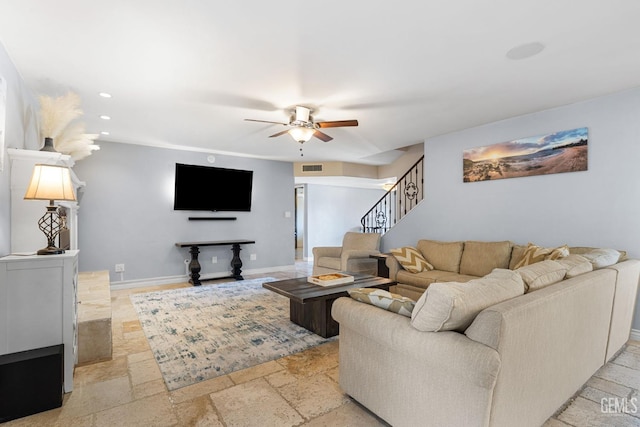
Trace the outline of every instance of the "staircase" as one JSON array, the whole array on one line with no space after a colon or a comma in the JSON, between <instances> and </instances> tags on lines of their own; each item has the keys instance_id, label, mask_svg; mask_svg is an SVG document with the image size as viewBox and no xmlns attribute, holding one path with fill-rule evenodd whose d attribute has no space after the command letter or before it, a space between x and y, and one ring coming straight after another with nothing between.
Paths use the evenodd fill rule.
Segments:
<instances>
[{"instance_id":1,"label":"staircase","mask_svg":"<svg viewBox=\"0 0 640 427\"><path fill-rule=\"evenodd\" d=\"M396 184L361 218L362 231L366 233L378 233L383 234L393 227L397 222L422 201L424 193L423 190L423 165L424 155L396 182Z\"/></svg>"}]
</instances>

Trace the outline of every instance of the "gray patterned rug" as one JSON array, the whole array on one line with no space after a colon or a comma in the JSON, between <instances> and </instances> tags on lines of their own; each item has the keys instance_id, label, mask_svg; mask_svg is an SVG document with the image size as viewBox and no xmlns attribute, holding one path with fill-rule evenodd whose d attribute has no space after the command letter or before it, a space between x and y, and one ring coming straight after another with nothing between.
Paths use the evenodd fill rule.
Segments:
<instances>
[{"instance_id":1,"label":"gray patterned rug","mask_svg":"<svg viewBox=\"0 0 640 427\"><path fill-rule=\"evenodd\" d=\"M131 299L168 389L172 390L292 354L329 341L289 321L289 299L262 288L262 283L275 280L271 277L220 284L130 295Z\"/></svg>"}]
</instances>

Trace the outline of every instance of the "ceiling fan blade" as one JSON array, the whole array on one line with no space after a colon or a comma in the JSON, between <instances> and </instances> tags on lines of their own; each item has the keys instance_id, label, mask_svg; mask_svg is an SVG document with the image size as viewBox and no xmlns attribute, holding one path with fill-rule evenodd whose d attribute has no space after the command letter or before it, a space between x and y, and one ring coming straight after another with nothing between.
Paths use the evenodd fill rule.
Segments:
<instances>
[{"instance_id":1,"label":"ceiling fan blade","mask_svg":"<svg viewBox=\"0 0 640 427\"><path fill-rule=\"evenodd\" d=\"M325 142L328 142L332 140L333 138L326 134L318 130L316 130L313 135L315 137Z\"/></svg>"},{"instance_id":2,"label":"ceiling fan blade","mask_svg":"<svg viewBox=\"0 0 640 427\"><path fill-rule=\"evenodd\" d=\"M275 134L269 136L270 138L272 137L276 137L280 136L289 132L289 130L286 130L279 132Z\"/></svg>"},{"instance_id":3,"label":"ceiling fan blade","mask_svg":"<svg viewBox=\"0 0 640 427\"><path fill-rule=\"evenodd\" d=\"M358 126L358 121L356 120L344 120L340 121L330 121L316 122L315 124L320 128L346 127L353 126Z\"/></svg>"},{"instance_id":4,"label":"ceiling fan blade","mask_svg":"<svg viewBox=\"0 0 640 427\"><path fill-rule=\"evenodd\" d=\"M273 121L269 121L253 119L243 119L246 121L258 122L263 123L278 124L286 126L290 125L287 123L277 122Z\"/></svg>"}]
</instances>

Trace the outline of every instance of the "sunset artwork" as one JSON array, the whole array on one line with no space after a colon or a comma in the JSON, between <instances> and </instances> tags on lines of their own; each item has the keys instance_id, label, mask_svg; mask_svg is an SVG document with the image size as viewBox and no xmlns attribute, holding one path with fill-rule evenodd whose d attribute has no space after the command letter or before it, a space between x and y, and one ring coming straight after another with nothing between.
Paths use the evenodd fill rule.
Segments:
<instances>
[{"instance_id":1,"label":"sunset artwork","mask_svg":"<svg viewBox=\"0 0 640 427\"><path fill-rule=\"evenodd\" d=\"M569 172L586 171L588 164L588 128L583 127L570 130L560 131L552 134L531 137L480 147L464 150L463 155L463 182L471 182Z\"/></svg>"}]
</instances>

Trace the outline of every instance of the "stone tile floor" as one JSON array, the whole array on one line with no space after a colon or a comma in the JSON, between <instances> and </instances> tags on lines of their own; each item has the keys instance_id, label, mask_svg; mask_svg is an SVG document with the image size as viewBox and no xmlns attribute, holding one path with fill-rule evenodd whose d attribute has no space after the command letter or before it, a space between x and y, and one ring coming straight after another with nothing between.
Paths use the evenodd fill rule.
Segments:
<instances>
[{"instance_id":1,"label":"stone tile floor","mask_svg":"<svg viewBox=\"0 0 640 427\"><path fill-rule=\"evenodd\" d=\"M59 427L152 426L387 426L387 424L345 395L338 386L338 341L322 345L303 352L170 392L166 388L128 296L133 293L188 286L188 284L112 291L113 360L75 368L74 391L65 395L63 407L6 423L2 427L45 426ZM632 414L606 413L602 410L601 398L626 398L640 406L640 342L631 342L618 357L595 374L578 394L545 423L545 427L570 426L640 426L640 408ZM309 264L299 262L295 268L267 275L281 279L309 275ZM616 409L612 405L604 409ZM215 285L215 281L204 285Z\"/></svg>"},{"instance_id":2,"label":"stone tile floor","mask_svg":"<svg viewBox=\"0 0 640 427\"><path fill-rule=\"evenodd\" d=\"M627 346L610 362L603 367L585 384L581 390L560 409L545 423L543 427L561 427L572 426L576 427L591 426L616 426L623 427L640 426L640 341L629 341Z\"/></svg>"}]
</instances>

